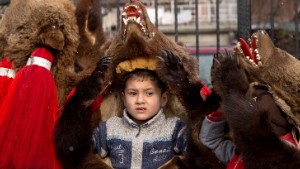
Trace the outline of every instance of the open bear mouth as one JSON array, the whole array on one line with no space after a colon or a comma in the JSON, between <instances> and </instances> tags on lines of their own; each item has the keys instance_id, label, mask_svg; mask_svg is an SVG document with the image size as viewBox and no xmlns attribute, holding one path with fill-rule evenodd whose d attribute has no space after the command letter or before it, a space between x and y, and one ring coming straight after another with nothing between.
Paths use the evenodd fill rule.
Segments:
<instances>
[{"instance_id":1,"label":"open bear mouth","mask_svg":"<svg viewBox=\"0 0 300 169\"><path fill-rule=\"evenodd\" d=\"M132 23L135 24L137 24L142 32L143 32L144 36L148 37L149 33L147 27L144 17L143 8L136 2L134 3L130 3L124 7L124 9L121 15L122 20L123 36L123 40L126 38L126 34L128 25Z\"/></svg>"},{"instance_id":2,"label":"open bear mouth","mask_svg":"<svg viewBox=\"0 0 300 169\"><path fill-rule=\"evenodd\" d=\"M240 52L243 53L243 54L248 62L252 65L255 66L262 66L262 63L260 53L258 48L257 45L259 41L258 39L258 35L255 33L254 33L249 40L251 46L248 45L246 41L242 38L239 39L239 42L237 46Z\"/></svg>"}]
</instances>

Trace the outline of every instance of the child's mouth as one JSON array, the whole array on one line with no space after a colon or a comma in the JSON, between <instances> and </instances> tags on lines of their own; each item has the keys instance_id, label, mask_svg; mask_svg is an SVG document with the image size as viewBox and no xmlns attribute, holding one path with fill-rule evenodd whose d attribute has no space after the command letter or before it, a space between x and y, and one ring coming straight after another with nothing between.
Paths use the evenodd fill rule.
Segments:
<instances>
[{"instance_id":1,"label":"child's mouth","mask_svg":"<svg viewBox=\"0 0 300 169\"><path fill-rule=\"evenodd\" d=\"M137 108L136 110L141 113L146 111L146 108Z\"/></svg>"}]
</instances>

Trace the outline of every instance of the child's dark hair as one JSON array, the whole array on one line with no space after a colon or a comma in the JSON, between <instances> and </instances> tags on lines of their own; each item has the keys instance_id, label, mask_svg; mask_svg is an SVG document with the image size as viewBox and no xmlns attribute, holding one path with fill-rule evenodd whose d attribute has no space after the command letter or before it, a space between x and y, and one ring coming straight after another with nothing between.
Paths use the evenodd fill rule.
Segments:
<instances>
[{"instance_id":1,"label":"child's dark hair","mask_svg":"<svg viewBox=\"0 0 300 169\"><path fill-rule=\"evenodd\" d=\"M150 78L150 80L155 82L161 90L162 93L166 91L167 91L167 86L158 76L155 71L153 71L146 69L135 69L135 70L124 75L121 82L121 91L125 91L123 90L125 89L127 80L134 77L142 77L143 79L146 78Z\"/></svg>"}]
</instances>

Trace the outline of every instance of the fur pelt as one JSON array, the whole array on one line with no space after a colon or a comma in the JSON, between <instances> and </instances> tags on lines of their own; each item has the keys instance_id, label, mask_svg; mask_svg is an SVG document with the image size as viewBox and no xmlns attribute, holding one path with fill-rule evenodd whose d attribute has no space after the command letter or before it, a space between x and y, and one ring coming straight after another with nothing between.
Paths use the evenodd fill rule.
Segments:
<instances>
[{"instance_id":1,"label":"fur pelt","mask_svg":"<svg viewBox=\"0 0 300 169\"><path fill-rule=\"evenodd\" d=\"M46 47L52 51L55 57L51 71L55 79L60 104L62 104L68 92L67 87L68 84L66 76L66 70L73 71L74 56L76 52L79 40L78 35L78 30L75 15L75 8L70 0L46 0L42 1L36 0L11 0L10 4L6 10L3 18L0 24L0 51L1 57L6 56L12 61L16 69L18 69L24 66L31 53L35 48L42 47Z\"/></svg>"},{"instance_id":2,"label":"fur pelt","mask_svg":"<svg viewBox=\"0 0 300 169\"><path fill-rule=\"evenodd\" d=\"M171 97L165 111L167 115L176 115L186 120L188 124L191 124L191 137L187 156L183 158L176 158L163 167L168 168L181 167L184 163L185 167L180 168L222 168L210 150L203 146L198 138L199 129L201 122L206 110L215 106L213 105L205 107L203 99L200 95L200 90L203 86L198 75L197 61L189 56L183 47L171 40L161 32L156 29L152 23L151 23L144 5L137 1L133 1L126 4L122 13L122 17L126 15L126 7L132 5L142 12L140 24L136 21L130 21L125 18L126 22L122 18L121 29L112 40L105 43L101 49L107 48L105 55L112 58L112 64L105 77L105 81L111 82L110 88L102 88L103 92L104 100L101 105L101 115L102 121L121 112L124 107L119 94L119 88L120 78L116 71L116 67L124 61L131 60L140 57L157 60L156 71L160 78L168 85L171 95ZM92 145L91 140L88 140L92 132L90 123L89 110L83 97L77 97L80 95L74 95L66 105L63 114L59 120L56 127L57 154L60 154L59 157L67 167L76 166L80 162L80 168L86 168L91 164L97 166L97 162L96 155L92 155L91 149ZM71 146L76 146L74 151L78 150L81 155L77 156L67 149ZM81 88L82 90L77 92L84 92L87 96L91 90L87 85L85 90L80 85L76 88ZM206 98L208 104L215 104L215 94L211 97ZM102 161L98 161L98 167L103 165ZM77 141L84 141L81 147ZM91 75L90 80L95 81ZM176 59L174 63L171 59ZM65 140L61 141L62 136ZM195 132L192 132L195 126ZM76 131L72 126L75 126ZM78 134L77 130L81 131ZM104 80L100 78L97 80ZM65 136L72 135L69 137ZM167 62L171 63L165 64Z\"/></svg>"},{"instance_id":3,"label":"fur pelt","mask_svg":"<svg viewBox=\"0 0 300 169\"><path fill-rule=\"evenodd\" d=\"M92 132L95 126L93 126L91 121L93 115L91 111L89 106L93 100L95 100L108 83L104 81L105 74L111 62L111 58L107 57L103 57L98 63L96 68L90 76L80 81L76 88L74 95L70 97L64 107L63 112L58 120L56 124L55 131L55 145L57 158L61 161L62 164L65 169L87 168L91 169L102 168L109 168L99 157L97 154L93 154L92 139Z\"/></svg>"},{"instance_id":4,"label":"fur pelt","mask_svg":"<svg viewBox=\"0 0 300 169\"><path fill-rule=\"evenodd\" d=\"M240 152L245 164L245 169L271 169L275 168L282 169L287 169L285 168L294 169L299 168L300 153L298 149L281 140L272 130L268 117L268 113L261 106L254 102L252 98L246 96L240 93L233 93L224 97L224 111L226 112L227 116L228 123L230 124L230 129L233 130L234 135L233 139L237 147Z\"/></svg>"},{"instance_id":5,"label":"fur pelt","mask_svg":"<svg viewBox=\"0 0 300 169\"><path fill-rule=\"evenodd\" d=\"M243 66L249 76L251 82L258 82L270 86L273 92L275 97L278 104L281 108L288 116L290 122L299 127L300 125L300 94L300 61L285 51L278 48L274 45L271 39L267 33L263 31L258 31L252 35L252 47L253 55L259 62L258 64L254 64L247 59L244 53L241 48L241 44L238 44L235 49L236 53L240 56Z\"/></svg>"},{"instance_id":6,"label":"fur pelt","mask_svg":"<svg viewBox=\"0 0 300 169\"><path fill-rule=\"evenodd\" d=\"M300 154L299 150L280 139L279 135L282 135L281 131L275 128L272 123L275 119L278 122L283 122L288 123L276 112L280 112L271 94L262 101L255 100L251 97L256 91L251 90L251 86L247 77L247 75L237 55L228 53L224 55L217 55L214 60L212 71L214 75L214 86L218 86L218 90L222 98L222 104L226 119L232 133L232 138L245 164L245 169L267 169L276 168L280 169L289 168L299 168L299 162ZM274 110L275 107L278 111Z\"/></svg>"}]
</instances>

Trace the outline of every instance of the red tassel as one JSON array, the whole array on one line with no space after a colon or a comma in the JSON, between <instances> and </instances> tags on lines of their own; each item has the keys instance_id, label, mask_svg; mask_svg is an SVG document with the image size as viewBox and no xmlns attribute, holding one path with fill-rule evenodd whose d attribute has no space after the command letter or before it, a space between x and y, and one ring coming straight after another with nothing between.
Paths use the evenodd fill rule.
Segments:
<instances>
[{"instance_id":1,"label":"red tassel","mask_svg":"<svg viewBox=\"0 0 300 169\"><path fill-rule=\"evenodd\" d=\"M52 54L45 48L37 48L32 54L32 64L24 67L18 73L9 90L3 106L1 110L5 114L3 121L0 125L0 169L52 169L61 168L55 157L54 142L53 137L54 125L57 118L58 108L58 101L54 79L51 73L48 69L50 69L53 58Z\"/></svg>"},{"instance_id":2,"label":"red tassel","mask_svg":"<svg viewBox=\"0 0 300 169\"><path fill-rule=\"evenodd\" d=\"M15 70L12 69L12 64L7 58L3 58L0 63L0 109L1 109L3 102L7 94L8 90L9 87L13 80L15 76ZM3 116L3 115L0 111L0 122Z\"/></svg>"}]
</instances>

